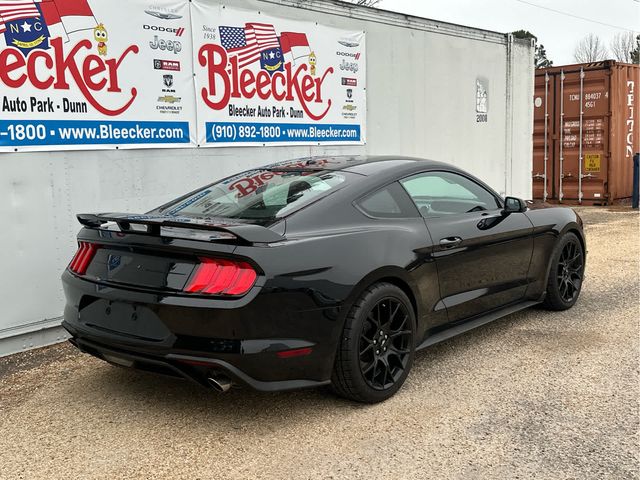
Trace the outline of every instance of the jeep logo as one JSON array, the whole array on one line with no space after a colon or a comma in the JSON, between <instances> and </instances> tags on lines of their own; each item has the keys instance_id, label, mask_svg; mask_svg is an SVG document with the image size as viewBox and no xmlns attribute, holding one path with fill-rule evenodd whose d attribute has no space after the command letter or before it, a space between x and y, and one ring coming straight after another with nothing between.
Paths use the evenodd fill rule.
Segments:
<instances>
[{"instance_id":1,"label":"jeep logo","mask_svg":"<svg viewBox=\"0 0 640 480\"><path fill-rule=\"evenodd\" d=\"M157 35L154 36L154 40L149 42L150 47L155 50L158 49L163 51L165 50L170 52L174 52L175 54L179 53L182 49L182 44L178 41L166 40L160 39Z\"/></svg>"}]
</instances>

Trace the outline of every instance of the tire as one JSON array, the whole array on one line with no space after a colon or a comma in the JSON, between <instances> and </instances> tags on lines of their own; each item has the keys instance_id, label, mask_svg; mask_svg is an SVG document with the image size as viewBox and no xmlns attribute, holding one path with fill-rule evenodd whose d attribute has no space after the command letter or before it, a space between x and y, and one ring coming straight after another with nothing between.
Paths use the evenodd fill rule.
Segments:
<instances>
[{"instance_id":1,"label":"tire","mask_svg":"<svg viewBox=\"0 0 640 480\"><path fill-rule=\"evenodd\" d=\"M560 311L570 309L576 302L580 293L583 281L585 260L582 245L575 233L568 233L561 237L553 251L547 284L546 295L542 306L550 310Z\"/></svg>"},{"instance_id":2,"label":"tire","mask_svg":"<svg viewBox=\"0 0 640 480\"><path fill-rule=\"evenodd\" d=\"M416 321L413 307L408 297L400 288L388 283L377 283L366 289L355 303L347 315L336 358L332 378L333 389L339 395L348 399L365 403L376 403L386 400L396 393L404 382L412 366L415 350L415 337Z\"/></svg>"}]
</instances>

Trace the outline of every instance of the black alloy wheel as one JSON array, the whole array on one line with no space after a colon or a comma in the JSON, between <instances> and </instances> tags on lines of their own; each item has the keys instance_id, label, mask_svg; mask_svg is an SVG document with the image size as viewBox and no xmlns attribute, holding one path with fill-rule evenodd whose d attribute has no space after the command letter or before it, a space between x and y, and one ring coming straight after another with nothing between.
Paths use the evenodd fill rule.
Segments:
<instances>
[{"instance_id":1,"label":"black alloy wheel","mask_svg":"<svg viewBox=\"0 0 640 480\"><path fill-rule=\"evenodd\" d=\"M560 239L552 257L552 262L547 285L547 292L544 303L544 306L553 310L564 310L572 307L577 300L581 290L583 282L585 263L585 259L582 245L576 235L572 233L568 233Z\"/></svg>"},{"instance_id":2,"label":"black alloy wheel","mask_svg":"<svg viewBox=\"0 0 640 480\"><path fill-rule=\"evenodd\" d=\"M354 400L367 403L376 403L391 397L402 386L412 366L415 348L415 337L416 319L413 305L403 290L396 286L388 283L377 283L366 289L355 303L347 315L338 351L336 357L332 379L333 388L339 395Z\"/></svg>"},{"instance_id":3,"label":"black alloy wheel","mask_svg":"<svg viewBox=\"0 0 640 480\"><path fill-rule=\"evenodd\" d=\"M556 271L560 296L567 303L572 302L579 293L582 280L583 262L582 254L580 246L574 241L567 242L562 250Z\"/></svg>"},{"instance_id":4,"label":"black alloy wheel","mask_svg":"<svg viewBox=\"0 0 640 480\"><path fill-rule=\"evenodd\" d=\"M406 368L410 353L410 343L412 339L412 332L409 328L409 314L405 306L399 300L389 297L379 301L368 314L363 325L360 337L359 353L361 373L369 386L377 390L384 390L391 387L402 375Z\"/></svg>"}]
</instances>

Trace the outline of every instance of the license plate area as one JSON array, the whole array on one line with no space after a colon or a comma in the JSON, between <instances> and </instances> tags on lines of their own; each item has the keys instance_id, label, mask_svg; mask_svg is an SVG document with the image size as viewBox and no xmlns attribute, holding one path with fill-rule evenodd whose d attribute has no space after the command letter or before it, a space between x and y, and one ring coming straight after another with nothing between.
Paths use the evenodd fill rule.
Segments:
<instances>
[{"instance_id":1,"label":"license plate area","mask_svg":"<svg viewBox=\"0 0 640 480\"><path fill-rule=\"evenodd\" d=\"M87 270L86 275L102 282L123 284L158 289L179 291L183 289L190 275L195 267L195 262L187 259L171 256L133 252L125 250L106 248L100 248L96 253Z\"/></svg>"},{"instance_id":2,"label":"license plate area","mask_svg":"<svg viewBox=\"0 0 640 480\"><path fill-rule=\"evenodd\" d=\"M128 337L140 340L158 342L166 340L172 334L152 309L144 305L99 299L80 309L79 316L79 321L87 327L111 334Z\"/></svg>"}]
</instances>

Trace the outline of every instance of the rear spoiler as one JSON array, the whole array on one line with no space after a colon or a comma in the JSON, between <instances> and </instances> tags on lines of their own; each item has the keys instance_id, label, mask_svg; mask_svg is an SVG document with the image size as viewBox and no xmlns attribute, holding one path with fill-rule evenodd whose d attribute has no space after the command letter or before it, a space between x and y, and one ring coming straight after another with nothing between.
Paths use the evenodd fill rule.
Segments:
<instances>
[{"instance_id":1,"label":"rear spoiler","mask_svg":"<svg viewBox=\"0 0 640 480\"><path fill-rule=\"evenodd\" d=\"M284 241L285 237L265 227L258 225L237 223L233 224L219 223L212 220L182 217L137 214L115 213L100 213L98 214L78 214L77 219L84 227L97 228L108 222L115 222L122 231L139 231L131 229L131 225L146 225L148 234L160 235L162 227L224 232L232 234L236 237L249 243L272 243Z\"/></svg>"}]
</instances>

